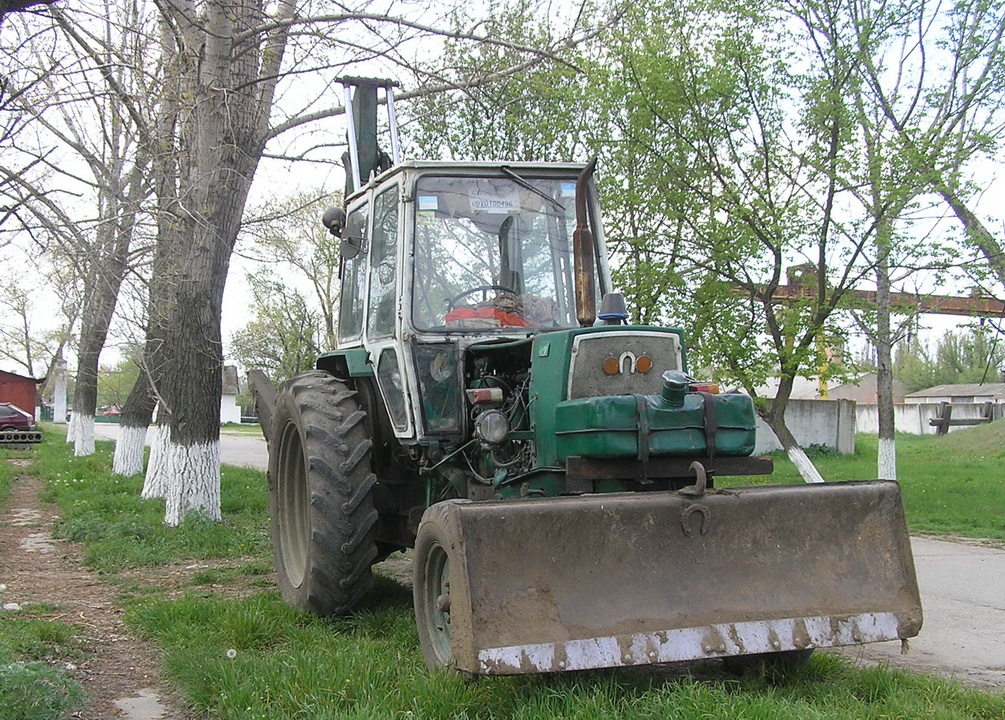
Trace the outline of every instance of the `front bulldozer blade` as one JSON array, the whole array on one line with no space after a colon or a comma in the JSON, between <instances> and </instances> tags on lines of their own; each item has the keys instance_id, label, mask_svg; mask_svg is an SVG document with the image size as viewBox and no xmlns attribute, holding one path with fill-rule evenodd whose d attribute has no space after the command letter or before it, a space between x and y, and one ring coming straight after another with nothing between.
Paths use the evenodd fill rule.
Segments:
<instances>
[{"instance_id":1,"label":"front bulldozer blade","mask_svg":"<svg viewBox=\"0 0 1005 720\"><path fill-rule=\"evenodd\" d=\"M922 612L899 488L895 482L877 481L714 490L693 498L676 492L632 493L485 503L450 501L446 510L449 598L438 600L448 609L452 666L472 674L519 674L635 665L856 644L912 637L921 628Z\"/></svg>"}]
</instances>

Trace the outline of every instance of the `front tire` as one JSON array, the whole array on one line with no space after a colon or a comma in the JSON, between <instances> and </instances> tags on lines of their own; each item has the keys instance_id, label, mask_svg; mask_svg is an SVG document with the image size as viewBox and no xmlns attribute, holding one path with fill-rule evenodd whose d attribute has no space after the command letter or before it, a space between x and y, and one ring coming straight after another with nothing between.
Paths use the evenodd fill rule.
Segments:
<instances>
[{"instance_id":1,"label":"front tire","mask_svg":"<svg viewBox=\"0 0 1005 720\"><path fill-rule=\"evenodd\" d=\"M444 502L432 506L426 510L418 529L415 546L413 581L413 601L420 646L427 666L430 671L453 668L452 631L450 609L450 579L452 545L447 512L450 502Z\"/></svg>"},{"instance_id":2,"label":"front tire","mask_svg":"<svg viewBox=\"0 0 1005 720\"><path fill-rule=\"evenodd\" d=\"M371 441L365 430L365 413L359 408L354 391L324 371L312 371L296 376L282 385L278 391L269 456L270 517L278 584L283 598L288 604L323 616L345 614L354 608L373 585L371 567L377 556L375 531L377 516L371 492L376 481L371 466Z\"/></svg>"}]
</instances>

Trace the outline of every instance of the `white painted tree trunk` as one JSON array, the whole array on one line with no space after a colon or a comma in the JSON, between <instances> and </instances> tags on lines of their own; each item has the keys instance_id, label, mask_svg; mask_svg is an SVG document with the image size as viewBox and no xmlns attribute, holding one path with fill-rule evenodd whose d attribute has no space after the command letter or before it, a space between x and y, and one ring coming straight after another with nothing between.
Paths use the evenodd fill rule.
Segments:
<instances>
[{"instance_id":1,"label":"white painted tree trunk","mask_svg":"<svg viewBox=\"0 0 1005 720\"><path fill-rule=\"evenodd\" d=\"M878 467L878 478L884 480L897 480L896 459L896 443L894 438L879 438Z\"/></svg>"},{"instance_id":2,"label":"white painted tree trunk","mask_svg":"<svg viewBox=\"0 0 1005 720\"><path fill-rule=\"evenodd\" d=\"M70 418L67 427L66 443L75 443L75 436L77 424L77 415L76 411L70 412Z\"/></svg>"},{"instance_id":3,"label":"white painted tree trunk","mask_svg":"<svg viewBox=\"0 0 1005 720\"><path fill-rule=\"evenodd\" d=\"M143 487L141 497L145 499L166 498L168 485L170 481L170 469L167 465L167 456L164 451L170 434L170 428L160 425L152 425L153 435L151 445L151 450Z\"/></svg>"},{"instance_id":4,"label":"white painted tree trunk","mask_svg":"<svg viewBox=\"0 0 1005 720\"><path fill-rule=\"evenodd\" d=\"M165 522L168 526L178 526L188 512L198 510L203 512L210 520L221 521L220 500L220 444L218 440L210 443L190 445L181 445L169 441L164 444L162 452L173 479L167 488Z\"/></svg>"},{"instance_id":5,"label":"white painted tree trunk","mask_svg":"<svg viewBox=\"0 0 1005 720\"><path fill-rule=\"evenodd\" d=\"M797 446L793 446L786 449L788 456L805 482L810 483L821 483L825 482L823 478L810 459L801 447Z\"/></svg>"},{"instance_id":6,"label":"white painted tree trunk","mask_svg":"<svg viewBox=\"0 0 1005 720\"><path fill-rule=\"evenodd\" d=\"M131 426L121 426L115 448L113 463L113 473L121 476L130 477L143 472L143 452L147 430L146 426L135 427Z\"/></svg>"},{"instance_id":7,"label":"white painted tree trunk","mask_svg":"<svg viewBox=\"0 0 1005 720\"><path fill-rule=\"evenodd\" d=\"M74 412L73 416L74 434L74 455L77 457L88 456L94 454L95 448L95 419L93 415L82 415Z\"/></svg>"}]
</instances>

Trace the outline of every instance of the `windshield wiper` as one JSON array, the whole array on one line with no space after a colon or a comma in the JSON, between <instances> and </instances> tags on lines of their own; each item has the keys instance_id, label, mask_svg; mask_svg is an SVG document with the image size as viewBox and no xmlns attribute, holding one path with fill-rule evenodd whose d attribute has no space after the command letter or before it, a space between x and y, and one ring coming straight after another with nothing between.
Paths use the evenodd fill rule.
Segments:
<instances>
[{"instance_id":1,"label":"windshield wiper","mask_svg":"<svg viewBox=\"0 0 1005 720\"><path fill-rule=\"evenodd\" d=\"M555 199L547 194L519 175L509 167L505 166L500 167L501 172L513 180L526 189L536 194L545 200L551 203L564 215L566 208Z\"/></svg>"}]
</instances>

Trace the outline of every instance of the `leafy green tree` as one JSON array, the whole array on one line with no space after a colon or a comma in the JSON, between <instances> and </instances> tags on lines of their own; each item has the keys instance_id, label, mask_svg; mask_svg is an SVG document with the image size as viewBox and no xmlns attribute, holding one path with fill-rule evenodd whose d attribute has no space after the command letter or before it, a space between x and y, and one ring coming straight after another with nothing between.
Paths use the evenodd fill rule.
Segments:
<instances>
[{"instance_id":1,"label":"leafy green tree","mask_svg":"<svg viewBox=\"0 0 1005 720\"><path fill-rule=\"evenodd\" d=\"M969 328L948 332L937 341L933 352L929 352L916 341L901 346L897 355L895 374L910 392L945 384L1001 382L1001 371L1005 368L1005 337L998 328L984 325L976 325Z\"/></svg>"},{"instance_id":2,"label":"leafy green tree","mask_svg":"<svg viewBox=\"0 0 1005 720\"><path fill-rule=\"evenodd\" d=\"M303 292L290 290L298 299L293 304L303 303L317 319L317 347L323 351L335 347L338 303L340 288L339 268L340 264L339 243L323 226L320 220L325 209L342 203L339 195L329 195L318 189L306 189L288 198L268 203L254 210L246 221L242 230L241 242L247 246L249 256L260 262L280 269L286 281L303 288ZM261 303L268 303L268 282L260 288ZM283 297L277 296L277 302L284 302ZM261 306L256 298L256 308Z\"/></svg>"},{"instance_id":3,"label":"leafy green tree","mask_svg":"<svg viewBox=\"0 0 1005 720\"><path fill-rule=\"evenodd\" d=\"M275 381L280 382L312 367L315 359L321 350L321 340L325 333L319 315L310 308L305 297L278 277L268 266L246 276L252 295L253 318L245 327L234 333L231 339L232 352L236 360L244 367L264 370Z\"/></svg>"},{"instance_id":4,"label":"leafy green tree","mask_svg":"<svg viewBox=\"0 0 1005 720\"><path fill-rule=\"evenodd\" d=\"M447 69L446 79L457 89L412 101L402 115L412 121L410 142L420 157L462 160L559 161L584 160L592 151L594 134L584 131L600 122L597 94L588 71L596 45L581 41L573 48L555 32L551 19L537 11L541 3L532 0L492 0L486 17L479 21L487 34L505 38L516 45L472 45L454 40L445 41L443 58L436 61ZM600 37L609 26L614 10L603 16L585 4L573 9L578 13L572 24L584 38ZM543 48L554 55L529 65L517 48L527 45ZM454 27L461 28L476 21L469 9L461 9L453 14ZM525 67L518 73L507 72L521 63Z\"/></svg>"}]
</instances>

